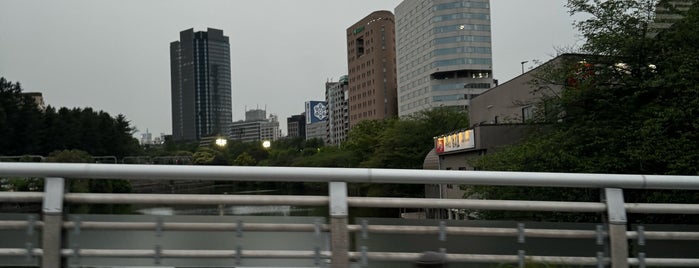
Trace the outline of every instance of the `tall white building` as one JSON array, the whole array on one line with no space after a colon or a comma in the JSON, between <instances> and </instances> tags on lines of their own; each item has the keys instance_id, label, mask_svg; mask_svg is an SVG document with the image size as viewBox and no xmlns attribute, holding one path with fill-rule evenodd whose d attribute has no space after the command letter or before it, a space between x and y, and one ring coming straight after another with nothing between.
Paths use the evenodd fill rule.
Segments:
<instances>
[{"instance_id":1,"label":"tall white building","mask_svg":"<svg viewBox=\"0 0 699 268\"><path fill-rule=\"evenodd\" d=\"M435 107L457 107L465 109L469 104L470 99L493 86L490 10L489 0L405 0L395 8L398 79L398 111L399 117Z\"/></svg>"},{"instance_id":2,"label":"tall white building","mask_svg":"<svg viewBox=\"0 0 699 268\"><path fill-rule=\"evenodd\" d=\"M268 140L273 141L278 140L281 136L281 129L279 128L279 124L278 117L274 114L270 114L268 120L260 125L260 140Z\"/></svg>"},{"instance_id":3,"label":"tall white building","mask_svg":"<svg viewBox=\"0 0 699 268\"><path fill-rule=\"evenodd\" d=\"M348 82L348 75L344 75L340 77L339 82L326 82L326 89L325 93L327 106L328 116L326 127L327 129L326 145L339 145L346 140L349 130L349 108L348 101L349 97Z\"/></svg>"}]
</instances>

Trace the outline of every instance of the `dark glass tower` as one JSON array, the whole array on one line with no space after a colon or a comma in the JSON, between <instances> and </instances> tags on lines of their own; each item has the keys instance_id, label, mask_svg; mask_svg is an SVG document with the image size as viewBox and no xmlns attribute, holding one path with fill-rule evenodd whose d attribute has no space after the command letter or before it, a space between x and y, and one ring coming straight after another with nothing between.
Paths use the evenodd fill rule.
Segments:
<instances>
[{"instance_id":1,"label":"dark glass tower","mask_svg":"<svg viewBox=\"0 0 699 268\"><path fill-rule=\"evenodd\" d=\"M228 37L223 35L223 30L208 28L206 32L202 31L196 32L190 29L180 32L180 40L170 43L171 67L172 130L174 140L199 140L204 137L216 135L228 135L232 118L231 92L230 50Z\"/></svg>"}]
</instances>

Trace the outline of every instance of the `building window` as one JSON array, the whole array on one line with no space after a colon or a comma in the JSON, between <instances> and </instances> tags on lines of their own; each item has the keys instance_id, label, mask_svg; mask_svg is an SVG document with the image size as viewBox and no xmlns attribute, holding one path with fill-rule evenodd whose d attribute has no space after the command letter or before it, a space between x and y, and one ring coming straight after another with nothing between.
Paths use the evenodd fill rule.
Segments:
<instances>
[{"instance_id":1,"label":"building window","mask_svg":"<svg viewBox=\"0 0 699 268\"><path fill-rule=\"evenodd\" d=\"M357 57L362 56L364 53L364 41L363 37L356 39L356 49Z\"/></svg>"},{"instance_id":2,"label":"building window","mask_svg":"<svg viewBox=\"0 0 699 268\"><path fill-rule=\"evenodd\" d=\"M533 108L532 106L529 106L522 108L522 116L523 122L527 122L533 120Z\"/></svg>"}]
</instances>

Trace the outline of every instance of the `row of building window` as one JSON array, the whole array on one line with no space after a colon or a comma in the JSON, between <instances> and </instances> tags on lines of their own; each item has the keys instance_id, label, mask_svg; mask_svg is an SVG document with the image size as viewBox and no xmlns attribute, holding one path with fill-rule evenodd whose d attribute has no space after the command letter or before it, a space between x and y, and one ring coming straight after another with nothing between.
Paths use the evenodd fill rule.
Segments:
<instances>
[{"instance_id":1,"label":"row of building window","mask_svg":"<svg viewBox=\"0 0 699 268\"><path fill-rule=\"evenodd\" d=\"M461 54L465 53L476 54L491 55L491 51L492 51L490 47L467 47L461 47L438 49L430 52L406 64L401 64L401 71L404 71L422 63L436 56L440 56ZM480 63L473 63L476 64L482 64ZM407 57L401 57L404 59Z\"/></svg>"},{"instance_id":2,"label":"row of building window","mask_svg":"<svg viewBox=\"0 0 699 268\"><path fill-rule=\"evenodd\" d=\"M490 14L488 13L452 13L454 14L450 14L435 16L432 18L432 22L437 22L453 20L462 19L486 20L490 20Z\"/></svg>"},{"instance_id":3,"label":"row of building window","mask_svg":"<svg viewBox=\"0 0 699 268\"><path fill-rule=\"evenodd\" d=\"M449 25L445 26L435 27L432 30L434 34L445 33L449 32L465 30L468 31L483 31L488 32L492 31L490 25L482 24L457 24L453 25Z\"/></svg>"},{"instance_id":4,"label":"row of building window","mask_svg":"<svg viewBox=\"0 0 699 268\"><path fill-rule=\"evenodd\" d=\"M454 94L452 95L440 95L434 96L432 97L433 101L437 102L448 101L453 101L466 99L466 95L464 94Z\"/></svg>"},{"instance_id":5,"label":"row of building window","mask_svg":"<svg viewBox=\"0 0 699 268\"><path fill-rule=\"evenodd\" d=\"M370 117L377 114L375 108L374 110L364 111L366 112L358 113L356 114L351 116L351 120L358 120L364 118Z\"/></svg>"},{"instance_id":6,"label":"row of building window","mask_svg":"<svg viewBox=\"0 0 699 268\"><path fill-rule=\"evenodd\" d=\"M461 42L476 42L487 43L491 42L491 37L489 36L464 35L459 36L453 36L449 37L435 38L432 42L437 45L440 44L458 43Z\"/></svg>"},{"instance_id":7,"label":"row of building window","mask_svg":"<svg viewBox=\"0 0 699 268\"><path fill-rule=\"evenodd\" d=\"M490 8L489 3L485 2L465 1L458 1L454 2L438 4L433 6L433 10L436 11L449 9L468 8L481 8L486 9Z\"/></svg>"},{"instance_id":8,"label":"row of building window","mask_svg":"<svg viewBox=\"0 0 699 268\"><path fill-rule=\"evenodd\" d=\"M458 59L452 59L446 60L434 61L431 66L434 67L439 67L455 65L473 64L474 65L492 65L492 60L489 58L460 58Z\"/></svg>"},{"instance_id":9,"label":"row of building window","mask_svg":"<svg viewBox=\"0 0 699 268\"><path fill-rule=\"evenodd\" d=\"M486 13L455 13L445 15L435 16L428 20L426 18L424 21L413 16L407 16L411 19L396 25L396 33L400 46L413 46L419 44L423 40L427 38L426 33L432 23L444 21L470 19L490 20L490 15ZM432 30L433 33L441 33L461 30L482 31L490 32L490 27L488 23L480 24L471 24L462 23L453 25L434 27ZM425 14L423 11L420 17ZM406 20L403 17L401 21Z\"/></svg>"},{"instance_id":10,"label":"row of building window","mask_svg":"<svg viewBox=\"0 0 699 268\"><path fill-rule=\"evenodd\" d=\"M428 105L430 101L430 98L422 98L410 103L403 105L400 106L400 110L404 111L405 110L409 110L417 107L421 107L425 105Z\"/></svg>"},{"instance_id":11,"label":"row of building window","mask_svg":"<svg viewBox=\"0 0 699 268\"><path fill-rule=\"evenodd\" d=\"M423 87L421 88L413 91L409 93L404 95L400 97L401 102L403 102L413 98L421 96L427 93L428 89L428 87Z\"/></svg>"},{"instance_id":12,"label":"row of building window","mask_svg":"<svg viewBox=\"0 0 699 268\"><path fill-rule=\"evenodd\" d=\"M424 73L428 70L433 68L456 65L463 65L467 64L478 65L492 65L492 59L488 58L461 58L457 59L451 59L447 60L435 61L427 65L425 65L411 72L406 72L407 67L401 67L400 70L401 75L398 81L408 81L409 79L417 77Z\"/></svg>"},{"instance_id":13,"label":"row of building window","mask_svg":"<svg viewBox=\"0 0 699 268\"><path fill-rule=\"evenodd\" d=\"M462 42L475 42L488 43L492 40L490 36L478 36L465 35L461 36L438 38L431 43L427 43L415 48L405 55L400 50L398 53L399 61L403 62L408 59L413 58L419 53L422 53L427 50L432 46L432 43L436 44L446 44ZM418 58L407 64L400 64L404 68L410 68L425 61L434 56L439 55L457 54L464 53L485 54L489 55L493 52L490 47L471 47L465 46L465 47L437 49ZM405 69L401 70L405 72Z\"/></svg>"},{"instance_id":14,"label":"row of building window","mask_svg":"<svg viewBox=\"0 0 699 268\"><path fill-rule=\"evenodd\" d=\"M466 47L445 48L441 49L437 49L429 53L430 56L438 56L454 54L468 53L479 54L488 54L488 55L492 54L492 51L490 47L472 47L464 46Z\"/></svg>"}]
</instances>

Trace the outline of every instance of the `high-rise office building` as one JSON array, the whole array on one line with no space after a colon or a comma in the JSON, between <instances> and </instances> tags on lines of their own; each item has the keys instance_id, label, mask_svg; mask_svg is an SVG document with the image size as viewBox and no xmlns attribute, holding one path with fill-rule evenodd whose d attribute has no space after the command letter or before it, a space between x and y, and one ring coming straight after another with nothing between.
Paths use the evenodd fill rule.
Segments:
<instances>
[{"instance_id":1,"label":"high-rise office building","mask_svg":"<svg viewBox=\"0 0 699 268\"><path fill-rule=\"evenodd\" d=\"M287 129L288 137L302 137L305 139L306 134L305 129L306 123L305 119L306 119L305 113L301 113L303 114L296 115L292 115L292 116L287 118Z\"/></svg>"},{"instance_id":2,"label":"high-rise office building","mask_svg":"<svg viewBox=\"0 0 699 268\"><path fill-rule=\"evenodd\" d=\"M348 101L349 107L350 127L363 120L370 119L383 119L397 116L395 52L395 26L394 15L389 11L376 11L351 26L346 30L349 79L349 97Z\"/></svg>"},{"instance_id":3,"label":"high-rise office building","mask_svg":"<svg viewBox=\"0 0 699 268\"><path fill-rule=\"evenodd\" d=\"M229 131L232 118L231 95L231 76L229 38L224 35L222 30L208 28L207 31L201 31L195 32L191 29L180 32L180 40L170 43L171 73L172 122L173 140L199 140L204 137L216 135L226 135Z\"/></svg>"},{"instance_id":4,"label":"high-rise office building","mask_svg":"<svg viewBox=\"0 0 699 268\"><path fill-rule=\"evenodd\" d=\"M492 67L490 8L489 0L439 0L425 1L405 0L395 8L396 18L398 93L398 115L403 116L434 107L451 107L466 108L470 99L493 86Z\"/></svg>"},{"instance_id":5,"label":"high-rise office building","mask_svg":"<svg viewBox=\"0 0 699 268\"><path fill-rule=\"evenodd\" d=\"M328 113L328 118L326 134L327 134L326 143L328 145L339 145L346 140L349 130L349 109L347 100L348 100L348 75L344 75L340 77L339 82L326 82L326 89L325 93Z\"/></svg>"}]
</instances>

